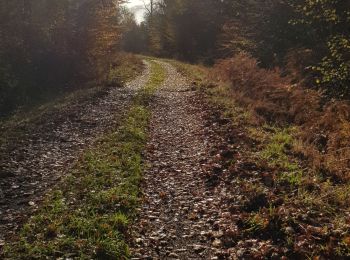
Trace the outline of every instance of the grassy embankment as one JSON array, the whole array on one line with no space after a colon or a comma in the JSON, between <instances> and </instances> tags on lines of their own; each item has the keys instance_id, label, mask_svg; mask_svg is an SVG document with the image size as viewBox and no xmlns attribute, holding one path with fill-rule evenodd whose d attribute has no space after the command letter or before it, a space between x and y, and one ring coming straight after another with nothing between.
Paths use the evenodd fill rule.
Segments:
<instances>
[{"instance_id":1,"label":"grassy embankment","mask_svg":"<svg viewBox=\"0 0 350 260\"><path fill-rule=\"evenodd\" d=\"M138 203L139 187L143 168L141 155L147 138L147 130L150 114L148 105L156 88L164 81L165 73L162 67L155 62L151 62L151 77L145 87L141 89L134 99L133 104L120 126L114 132L101 137L92 148L84 152L71 171L71 174L58 185L54 192L50 193L38 212L25 224L16 240L12 243L5 246L4 252L5 258L16 259L73 258L84 259L127 259L129 255L128 247L125 241L128 236L128 227L135 214L135 209Z\"/></svg>"},{"instance_id":2,"label":"grassy embankment","mask_svg":"<svg viewBox=\"0 0 350 260\"><path fill-rule=\"evenodd\" d=\"M348 216L350 212L349 153L350 121L348 111L349 106L346 102L322 103L319 93L288 85L288 80L281 78L277 72L259 69L254 60L244 57L239 57L234 60L222 63L211 69L177 62L172 62L180 72L197 82L210 104L220 111L222 117L230 120L239 153L232 158L230 170L231 177L238 178L242 184L239 193L244 194L245 205L241 205L239 225L241 237L231 239L262 239L287 248L285 255L298 258L323 256L333 258L350 256L350 222ZM255 205L254 211L246 205Z\"/></svg>"},{"instance_id":3,"label":"grassy embankment","mask_svg":"<svg viewBox=\"0 0 350 260\"><path fill-rule=\"evenodd\" d=\"M46 115L50 115L49 118L53 115L59 114L70 107L75 103L81 103L85 101L97 98L106 94L107 89L111 87L115 87L134 78L142 72L143 68L142 60L134 55L121 53L117 55L113 64L105 80L101 80L88 82L79 88L73 88L74 90L65 92L60 95L58 95L51 97L47 97L40 102L36 102L21 109L6 117L0 119L0 128L1 132L0 139L0 146L9 141L23 138L28 128L41 123L41 120L46 120Z\"/></svg>"}]
</instances>

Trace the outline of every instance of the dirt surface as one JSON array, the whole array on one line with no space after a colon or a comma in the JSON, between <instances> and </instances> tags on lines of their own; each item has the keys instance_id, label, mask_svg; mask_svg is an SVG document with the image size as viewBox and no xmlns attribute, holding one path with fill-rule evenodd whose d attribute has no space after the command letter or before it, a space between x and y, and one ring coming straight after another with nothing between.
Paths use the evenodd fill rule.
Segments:
<instances>
[{"instance_id":1,"label":"dirt surface","mask_svg":"<svg viewBox=\"0 0 350 260\"><path fill-rule=\"evenodd\" d=\"M270 194L271 181L251 159L245 156L245 151L254 149L255 142L246 135L244 128L233 125L231 119L225 117L221 109L207 100L207 94L195 88L169 64L162 63L168 74L167 80L156 94L152 107L153 115L150 126L150 138L145 155L147 168L144 174L143 191L143 203L140 209L137 223L132 232L132 250L133 259L252 259L286 259L286 255L293 259L302 259L299 254L295 254L285 246L286 232L294 232L290 226L284 227L275 208L282 202ZM271 219L264 228L253 216L260 211L269 215ZM253 189L263 181L258 193Z\"/></svg>"},{"instance_id":2,"label":"dirt surface","mask_svg":"<svg viewBox=\"0 0 350 260\"><path fill-rule=\"evenodd\" d=\"M144 155L146 168L142 184L143 202L138 210L139 214L129 237L133 259L281 259L286 255L295 256L284 246L285 232L292 232L292 228L283 229L277 212L273 215L269 206L271 180L261 173L255 163L246 158L244 151L254 148L255 143L245 135L244 129L233 125L218 108L205 100L207 96L176 71L172 65L159 61L167 73L166 81L158 90L151 104L152 115L148 145ZM119 116L125 111L138 88L144 86L149 76L149 67L142 76L123 89L113 88L93 102L79 102L56 114L46 114L42 125L36 125L26 130L28 134L26 139L14 141L12 146L2 147L0 174L0 243L18 229L20 223L27 218L47 191L59 180L82 150L93 142L95 138L117 124ZM260 211L275 216L263 230L251 215ZM262 181L264 185L258 194L252 189ZM279 201L271 200L273 207L278 206ZM290 257L295 260L301 257Z\"/></svg>"},{"instance_id":3,"label":"dirt surface","mask_svg":"<svg viewBox=\"0 0 350 260\"><path fill-rule=\"evenodd\" d=\"M213 140L214 137L211 124L206 124L206 113L203 109L202 102L189 83L170 64L162 63L168 74L167 80L156 95L152 108L153 116L151 121L150 138L146 154L146 163L149 169L145 171L143 187L144 200L133 236L135 238L132 252L135 259L217 259L224 254L221 238L223 234L223 228L230 229L230 220L226 218L231 214L221 207L221 196L217 192L225 194L225 188L211 189L206 177L208 173L214 170L221 171L221 166L214 163L215 156L210 155L214 144L221 140Z\"/></svg>"},{"instance_id":4,"label":"dirt surface","mask_svg":"<svg viewBox=\"0 0 350 260\"><path fill-rule=\"evenodd\" d=\"M96 96L88 98L84 101L74 102L65 106L58 111L45 113L35 124L18 125L25 134L23 138L18 139L14 136L0 147L0 249L5 239L14 234L24 220L37 208L37 204L42 200L43 195L65 175L70 166L83 150L87 147L100 135L118 124L118 120L128 108L137 89L143 86L148 80L150 71L147 63L144 73L125 87L114 87L101 92ZM2 132L10 130L8 129L1 129Z\"/></svg>"}]
</instances>

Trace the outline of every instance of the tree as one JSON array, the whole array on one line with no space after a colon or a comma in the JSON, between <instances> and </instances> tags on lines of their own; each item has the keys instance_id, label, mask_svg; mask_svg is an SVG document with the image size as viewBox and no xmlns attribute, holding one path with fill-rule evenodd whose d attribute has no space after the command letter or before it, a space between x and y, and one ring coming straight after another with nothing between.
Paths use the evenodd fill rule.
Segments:
<instances>
[{"instance_id":1,"label":"tree","mask_svg":"<svg viewBox=\"0 0 350 260\"><path fill-rule=\"evenodd\" d=\"M316 82L319 86L327 89L330 94L340 95L344 97L350 97L350 13L350 2L343 0L324 0L320 1L310 0L304 0L292 5L302 17L292 22L295 24L300 24L311 29L314 33L314 43L313 50L319 54L321 61L310 68L317 73Z\"/></svg>"},{"instance_id":2,"label":"tree","mask_svg":"<svg viewBox=\"0 0 350 260\"><path fill-rule=\"evenodd\" d=\"M0 0L0 115L10 111L20 104L24 104L45 97L48 93L53 94L64 90L69 85L73 86L75 81L87 80L92 77L96 78L101 77L109 66L111 52L116 50L120 37L118 10L121 0L62 0L58 1L44 0L14 0L10 1Z\"/></svg>"},{"instance_id":3,"label":"tree","mask_svg":"<svg viewBox=\"0 0 350 260\"><path fill-rule=\"evenodd\" d=\"M216 43L223 21L222 13L224 1L204 0L206 1L192 0L178 0L174 1L165 0L157 2L152 12L148 14L146 21L146 25L149 29L149 48L155 55L171 56L191 61L200 60L208 61L213 59L215 55Z\"/></svg>"},{"instance_id":4,"label":"tree","mask_svg":"<svg viewBox=\"0 0 350 260\"><path fill-rule=\"evenodd\" d=\"M148 43L148 34L147 29L144 23L140 25L137 24L134 14L125 8L121 10L121 15L120 15L122 19L121 24L122 30L123 32L121 42L121 47L124 51L138 53L143 53L147 52Z\"/></svg>"}]
</instances>

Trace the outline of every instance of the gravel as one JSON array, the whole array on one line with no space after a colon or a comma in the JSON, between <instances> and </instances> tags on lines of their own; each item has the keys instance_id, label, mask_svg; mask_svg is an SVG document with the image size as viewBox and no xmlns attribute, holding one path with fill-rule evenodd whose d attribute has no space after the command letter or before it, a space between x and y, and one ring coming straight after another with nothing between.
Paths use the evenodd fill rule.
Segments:
<instances>
[{"instance_id":1,"label":"gravel","mask_svg":"<svg viewBox=\"0 0 350 260\"><path fill-rule=\"evenodd\" d=\"M146 160L147 169L144 175L143 191L144 197L142 206L139 210L139 216L132 235L134 239L132 249L133 259L217 259L228 253L223 251L221 237L222 232L221 228L229 228L231 221L226 217L230 215L220 207L221 196L217 196L216 192L209 188L205 180L206 172L210 170L209 152L211 148L211 141L205 125L205 111L201 110L202 102L187 80L176 71L170 64L161 62L167 72L168 76L166 81L156 94L152 107L152 117L150 127L150 139L147 147Z\"/></svg>"},{"instance_id":2,"label":"gravel","mask_svg":"<svg viewBox=\"0 0 350 260\"><path fill-rule=\"evenodd\" d=\"M116 87L103 90L98 96L89 97L81 101L74 101L57 110L46 112L39 121L34 124L17 125L25 132L24 137L17 139L15 138L0 146L0 243L15 233L26 219L35 211L43 197L62 177L66 175L72 165L81 152L94 142L98 137L114 128L118 124L119 120L131 103L132 97L148 81L150 70L147 62L146 67L143 74L122 88ZM4 131L10 129L0 129Z\"/></svg>"}]
</instances>

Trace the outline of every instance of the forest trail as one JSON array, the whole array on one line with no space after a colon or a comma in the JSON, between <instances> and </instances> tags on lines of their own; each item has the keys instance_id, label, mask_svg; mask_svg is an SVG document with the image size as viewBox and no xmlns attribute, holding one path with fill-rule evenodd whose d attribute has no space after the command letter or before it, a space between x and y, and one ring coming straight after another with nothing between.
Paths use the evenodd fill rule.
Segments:
<instances>
[{"instance_id":1,"label":"forest trail","mask_svg":"<svg viewBox=\"0 0 350 260\"><path fill-rule=\"evenodd\" d=\"M6 143L0 144L0 250L6 237L10 237L17 232L19 227L38 206L47 192L69 171L70 167L77 159L83 150L90 146L98 137L114 128L118 124L120 119L131 104L133 98L139 89L143 87L149 79L150 69L148 64L142 75L130 82L124 87L114 87L107 89L103 89L96 94L83 100L76 100L63 106L57 110L49 111L40 116L34 123L26 123L15 125L16 129L21 129L25 133L24 137L10 136ZM6 133L9 129L0 129Z\"/></svg>"},{"instance_id":2,"label":"forest trail","mask_svg":"<svg viewBox=\"0 0 350 260\"><path fill-rule=\"evenodd\" d=\"M221 250L222 243L220 239L223 234L221 228L230 226L230 222L224 219L230 214L220 207L221 196L217 192L226 193L223 189L210 189L206 182L205 175L209 168L208 154L212 149L213 141L210 133L211 124L206 124L205 113L202 102L188 81L169 63L160 62L167 72L167 78L156 94L152 106L152 117L150 125L150 135L146 153L146 167L143 186L144 203L140 209L140 213L133 236L135 238L132 252L134 259L216 259L225 253Z\"/></svg>"},{"instance_id":3,"label":"forest trail","mask_svg":"<svg viewBox=\"0 0 350 260\"><path fill-rule=\"evenodd\" d=\"M232 259L240 253L238 248L233 247L238 231L232 210L236 209L232 202L237 203L237 199L242 200L236 192L239 184L229 179L230 185L220 180L227 171L221 164L221 157L232 156L230 140L226 136L231 124L212 109L196 86L178 72L171 63L155 60L147 64L143 74L124 88L111 88L104 94L97 97L90 97L83 102L76 102L54 113L45 114L38 123L27 130L26 139L11 143L11 147L2 146L2 157L0 173L10 173L1 179L0 185L2 198L0 206L0 242L16 237L21 226L41 204L42 199L59 180L68 173L75 160L79 160L80 154L94 144L94 140L119 125L120 118L124 116L142 88L148 86L156 74L153 67L156 62L165 74L165 79L151 97L148 109L151 113L148 141L144 154L144 169L141 187L142 193L136 221L130 221L131 229L125 237L131 249L132 259ZM45 240L39 241L45 249ZM246 248L251 246L247 241Z\"/></svg>"}]
</instances>

